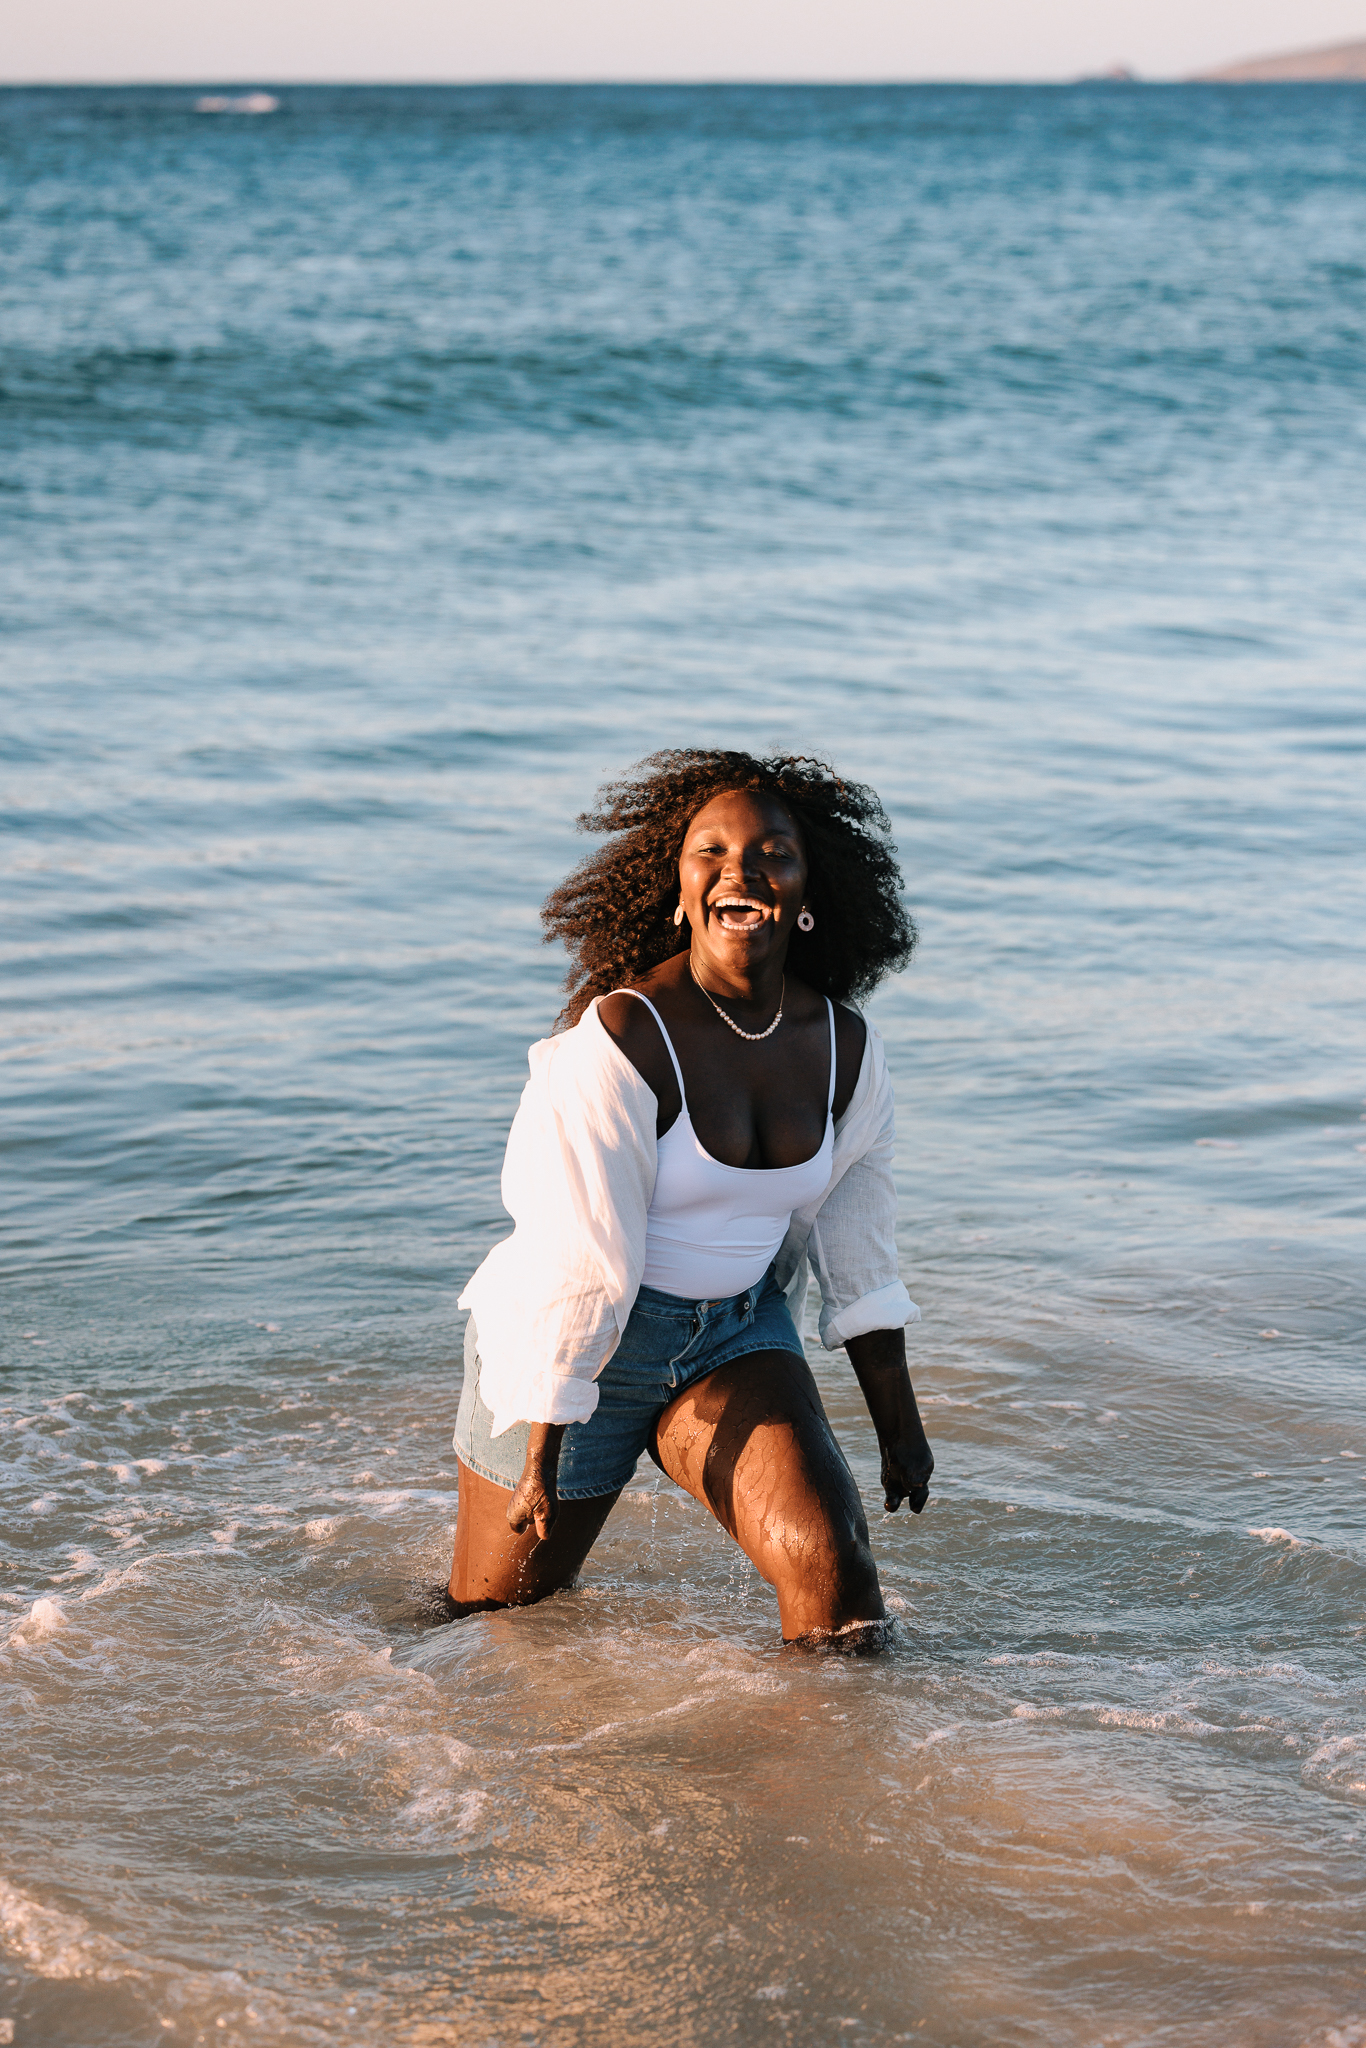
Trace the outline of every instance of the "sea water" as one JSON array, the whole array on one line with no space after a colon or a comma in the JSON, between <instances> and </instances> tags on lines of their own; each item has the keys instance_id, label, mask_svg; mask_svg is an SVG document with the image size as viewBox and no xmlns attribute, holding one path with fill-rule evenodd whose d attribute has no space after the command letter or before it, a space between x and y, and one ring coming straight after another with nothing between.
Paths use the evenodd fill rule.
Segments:
<instances>
[{"instance_id":1,"label":"sea water","mask_svg":"<svg viewBox=\"0 0 1366 2048\"><path fill-rule=\"evenodd\" d=\"M519 2043L1358 2044L1366 2039L1366 972L1366 691L1366 90L1080 89L274 91L16 91L0 96L0 574L3 578L3 1688L0 2013L17 2043ZM584 847L573 821L600 781L657 747L703 743L813 751L883 793L922 938L913 966L873 999L898 1089L902 1272L922 1309L911 1360L939 1465L925 1516L881 1515L874 1439L843 1354L811 1354L864 1497L897 1640L880 1660L783 1651L772 1595L704 1512L643 1462L575 1589L535 1609L426 1627L421 1600L450 1562L463 1281L502 1231L498 1162L531 1041L551 1028L564 961L539 942L538 903Z\"/></svg>"}]
</instances>

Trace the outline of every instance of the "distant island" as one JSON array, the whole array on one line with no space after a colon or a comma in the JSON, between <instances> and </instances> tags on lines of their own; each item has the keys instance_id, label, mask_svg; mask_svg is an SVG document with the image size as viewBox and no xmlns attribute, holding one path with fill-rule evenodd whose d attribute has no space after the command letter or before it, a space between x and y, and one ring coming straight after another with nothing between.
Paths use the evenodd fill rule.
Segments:
<instances>
[{"instance_id":1,"label":"distant island","mask_svg":"<svg viewBox=\"0 0 1366 2048\"><path fill-rule=\"evenodd\" d=\"M1198 82L1340 81L1366 80L1366 39L1244 61L1195 75Z\"/></svg>"}]
</instances>

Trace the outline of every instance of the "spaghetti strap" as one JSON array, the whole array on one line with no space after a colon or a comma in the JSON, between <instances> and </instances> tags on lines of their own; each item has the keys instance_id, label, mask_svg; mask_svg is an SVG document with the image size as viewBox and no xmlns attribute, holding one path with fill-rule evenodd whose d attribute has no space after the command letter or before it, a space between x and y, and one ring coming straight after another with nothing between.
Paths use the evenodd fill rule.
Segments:
<instances>
[{"instance_id":1,"label":"spaghetti strap","mask_svg":"<svg viewBox=\"0 0 1366 2048\"><path fill-rule=\"evenodd\" d=\"M836 1042L834 1010L832 1000L826 997L829 1019L830 1041L830 1071L829 1094L827 1109L827 1118L832 1115L836 1089Z\"/></svg>"},{"instance_id":2,"label":"spaghetti strap","mask_svg":"<svg viewBox=\"0 0 1366 2048\"><path fill-rule=\"evenodd\" d=\"M662 1018L653 1002L637 989L627 987L611 991L614 995L618 993L634 997L644 1003L654 1017L659 1028L673 1065L679 1087L683 1113L687 1115L686 1093L680 1063ZM832 1046L833 1042L833 1024L832 1020Z\"/></svg>"}]
</instances>

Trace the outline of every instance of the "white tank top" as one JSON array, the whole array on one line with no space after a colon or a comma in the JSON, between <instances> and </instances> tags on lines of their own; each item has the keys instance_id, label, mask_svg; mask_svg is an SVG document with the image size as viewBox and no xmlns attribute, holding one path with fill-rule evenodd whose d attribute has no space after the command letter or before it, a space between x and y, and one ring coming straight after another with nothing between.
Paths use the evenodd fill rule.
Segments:
<instances>
[{"instance_id":1,"label":"white tank top","mask_svg":"<svg viewBox=\"0 0 1366 2048\"><path fill-rule=\"evenodd\" d=\"M833 1161L836 1058L833 1006L827 997L830 1031L830 1076L825 1133L816 1155L794 1166L768 1169L735 1168L714 1158L701 1145L692 1126L678 1057L656 1007L636 989L622 990L642 1001L655 1017L674 1067L682 1104L678 1118L658 1142L656 1184L647 1215L643 1284L689 1300L719 1300L741 1292L761 1280L785 1238L793 1211L821 1194L828 1184Z\"/></svg>"}]
</instances>

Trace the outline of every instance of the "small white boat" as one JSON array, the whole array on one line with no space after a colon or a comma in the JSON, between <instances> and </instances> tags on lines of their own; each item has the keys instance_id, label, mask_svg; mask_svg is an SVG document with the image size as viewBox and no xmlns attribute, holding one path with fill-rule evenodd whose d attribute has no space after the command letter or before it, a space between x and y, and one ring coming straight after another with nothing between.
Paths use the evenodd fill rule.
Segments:
<instances>
[{"instance_id":1,"label":"small white boat","mask_svg":"<svg viewBox=\"0 0 1366 2048\"><path fill-rule=\"evenodd\" d=\"M277 97L264 92L254 92L237 96L223 96L213 95L202 97L196 102L196 111L203 113L229 113L255 115L269 114L277 111L280 103Z\"/></svg>"}]
</instances>

